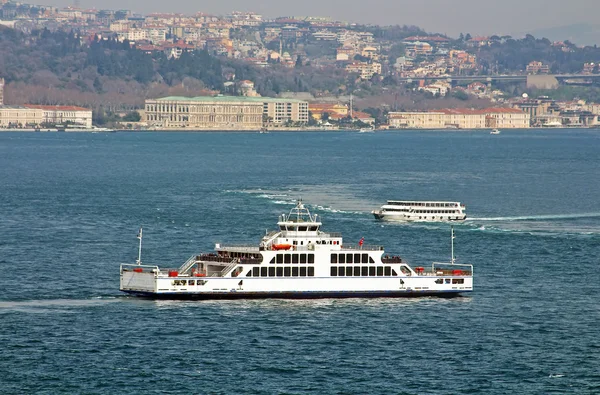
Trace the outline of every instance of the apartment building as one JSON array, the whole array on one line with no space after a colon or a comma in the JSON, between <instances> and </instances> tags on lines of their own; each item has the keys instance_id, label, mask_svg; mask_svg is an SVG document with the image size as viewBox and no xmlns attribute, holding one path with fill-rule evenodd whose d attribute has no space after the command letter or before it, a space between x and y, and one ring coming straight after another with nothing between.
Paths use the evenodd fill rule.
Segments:
<instances>
[{"instance_id":1,"label":"apartment building","mask_svg":"<svg viewBox=\"0 0 600 395\"><path fill-rule=\"evenodd\" d=\"M276 124L284 124L288 122L303 123L308 123L309 117L308 110L309 112L309 107L308 102L294 99L264 98L260 98L264 101L263 108L263 112L269 122Z\"/></svg>"},{"instance_id":2,"label":"apartment building","mask_svg":"<svg viewBox=\"0 0 600 395\"><path fill-rule=\"evenodd\" d=\"M381 74L381 64L376 62L371 63L363 62L354 62L348 65L344 68L350 73L358 73L361 79L366 80L370 79L376 74Z\"/></svg>"}]
</instances>

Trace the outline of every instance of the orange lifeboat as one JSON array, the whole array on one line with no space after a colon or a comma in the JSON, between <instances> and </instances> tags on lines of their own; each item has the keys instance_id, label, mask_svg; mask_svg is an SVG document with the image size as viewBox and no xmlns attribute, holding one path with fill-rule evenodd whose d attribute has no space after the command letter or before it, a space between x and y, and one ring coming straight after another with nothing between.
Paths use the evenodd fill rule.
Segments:
<instances>
[{"instance_id":1,"label":"orange lifeboat","mask_svg":"<svg viewBox=\"0 0 600 395\"><path fill-rule=\"evenodd\" d=\"M288 244L273 244L272 247L273 250L288 250L292 248L292 245Z\"/></svg>"}]
</instances>

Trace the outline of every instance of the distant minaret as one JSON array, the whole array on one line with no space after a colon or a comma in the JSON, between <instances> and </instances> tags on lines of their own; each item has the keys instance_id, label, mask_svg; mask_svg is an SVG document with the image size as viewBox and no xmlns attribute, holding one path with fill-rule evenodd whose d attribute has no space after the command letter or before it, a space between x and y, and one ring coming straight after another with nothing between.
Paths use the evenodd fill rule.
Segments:
<instances>
[{"instance_id":1,"label":"distant minaret","mask_svg":"<svg viewBox=\"0 0 600 395\"><path fill-rule=\"evenodd\" d=\"M4 78L0 78L0 106L4 105L4 87L5 83Z\"/></svg>"}]
</instances>

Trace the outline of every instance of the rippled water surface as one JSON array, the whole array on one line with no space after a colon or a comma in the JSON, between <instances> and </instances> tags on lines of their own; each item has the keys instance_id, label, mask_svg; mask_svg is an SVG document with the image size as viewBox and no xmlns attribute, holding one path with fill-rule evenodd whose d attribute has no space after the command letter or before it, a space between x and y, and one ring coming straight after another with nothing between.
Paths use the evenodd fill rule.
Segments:
<instances>
[{"instance_id":1,"label":"rippled water surface","mask_svg":"<svg viewBox=\"0 0 600 395\"><path fill-rule=\"evenodd\" d=\"M116 394L120 393L303 394L445 394L468 393L495 394L600 394L599 284L600 228L600 131L507 131L495 137L482 132L292 133L281 134L203 133L77 134L59 133L0 133L0 394ZM138 227L144 225L143 262L176 267L194 253L211 250L216 242L256 243L267 229L273 229L278 215L288 211L299 196L321 217L326 230L343 232L346 245L365 237L365 244L385 245L387 252L421 265L450 258L449 226L437 224L392 224L376 222L369 213L389 199L454 200L466 203L469 220L455 227L457 261L475 265L475 292L460 298L226 301L200 302L143 300L118 293L119 264L136 260Z\"/></svg>"}]
</instances>

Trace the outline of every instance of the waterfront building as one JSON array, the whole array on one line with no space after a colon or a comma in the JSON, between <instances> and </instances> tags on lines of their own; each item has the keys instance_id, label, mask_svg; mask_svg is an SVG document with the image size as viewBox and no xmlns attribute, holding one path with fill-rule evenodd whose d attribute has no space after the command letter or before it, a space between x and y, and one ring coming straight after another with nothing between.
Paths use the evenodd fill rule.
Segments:
<instances>
[{"instance_id":1,"label":"waterfront building","mask_svg":"<svg viewBox=\"0 0 600 395\"><path fill-rule=\"evenodd\" d=\"M33 105L27 104L23 106L30 109L42 110L42 119L40 123L44 123L58 125L65 125L70 124L86 128L92 128L92 110L86 108L74 106L60 106L38 105Z\"/></svg>"},{"instance_id":2,"label":"waterfront building","mask_svg":"<svg viewBox=\"0 0 600 395\"><path fill-rule=\"evenodd\" d=\"M520 110L512 108L489 108L484 110L464 109L446 109L426 111L404 112L389 112L389 119L390 127L395 128L445 129L446 128L472 129L495 128L530 128L530 115Z\"/></svg>"},{"instance_id":3,"label":"waterfront building","mask_svg":"<svg viewBox=\"0 0 600 395\"><path fill-rule=\"evenodd\" d=\"M263 102L263 112L268 122L276 124L284 124L290 122L307 124L309 119L309 107L308 102L300 100L294 99L268 98L261 98Z\"/></svg>"},{"instance_id":4,"label":"waterfront building","mask_svg":"<svg viewBox=\"0 0 600 395\"><path fill-rule=\"evenodd\" d=\"M302 100L275 98L231 96L214 96L184 97L172 96L163 98L146 100L145 105L145 119L149 126L164 128L181 128L207 130L258 130L263 127L263 122L275 124L284 124L288 122L308 123L308 103Z\"/></svg>"},{"instance_id":5,"label":"waterfront building","mask_svg":"<svg viewBox=\"0 0 600 395\"><path fill-rule=\"evenodd\" d=\"M19 128L34 127L40 124L43 119L43 111L40 109L30 108L23 106L12 106L2 105L0 108L0 128Z\"/></svg>"}]
</instances>

